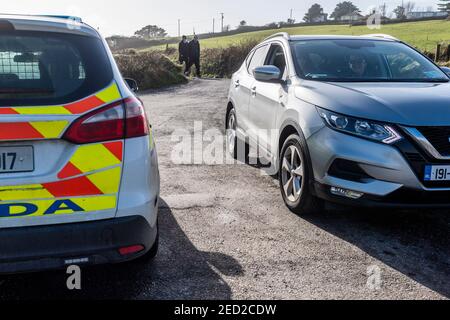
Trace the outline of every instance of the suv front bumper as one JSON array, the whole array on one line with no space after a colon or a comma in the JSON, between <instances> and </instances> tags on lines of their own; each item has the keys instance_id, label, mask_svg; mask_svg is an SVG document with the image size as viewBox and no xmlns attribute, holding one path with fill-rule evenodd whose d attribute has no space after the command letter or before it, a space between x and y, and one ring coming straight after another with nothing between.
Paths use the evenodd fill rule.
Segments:
<instances>
[{"instance_id":1,"label":"suv front bumper","mask_svg":"<svg viewBox=\"0 0 450 320\"><path fill-rule=\"evenodd\" d=\"M131 216L127 217L98 221L46 226L23 227L0 230L0 273L15 273L30 272L64 268L73 264L82 265L90 265L123 262L137 258L143 255L151 249L156 240L157 234L157 225L152 228L143 216ZM118 248L142 244L145 249L138 253L125 256L120 255Z\"/></svg>"},{"instance_id":2,"label":"suv front bumper","mask_svg":"<svg viewBox=\"0 0 450 320\"><path fill-rule=\"evenodd\" d=\"M411 141L407 137L394 145L388 145L349 135L324 127L309 138L307 142L312 162L314 178L314 188L316 195L330 201L353 205L403 207L450 207L450 182L443 184L429 184L424 181L424 169L427 164L436 164L436 161L432 159ZM357 165L364 174L360 179L348 178L344 175L337 175L331 170L337 159L347 161ZM364 195L357 199L352 199L331 193L332 187L358 192Z\"/></svg>"}]
</instances>

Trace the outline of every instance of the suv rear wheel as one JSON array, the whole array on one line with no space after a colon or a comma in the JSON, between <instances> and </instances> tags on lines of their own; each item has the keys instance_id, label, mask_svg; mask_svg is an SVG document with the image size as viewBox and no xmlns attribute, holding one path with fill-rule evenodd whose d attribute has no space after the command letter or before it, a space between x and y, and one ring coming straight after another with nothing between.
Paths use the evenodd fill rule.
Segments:
<instances>
[{"instance_id":1,"label":"suv rear wheel","mask_svg":"<svg viewBox=\"0 0 450 320\"><path fill-rule=\"evenodd\" d=\"M323 202L311 193L311 166L310 161L305 152L306 148L306 143L303 137L295 134L288 137L285 142L282 149L280 158L279 179L281 192L284 200L288 208L293 212L297 214L302 214L317 213L323 209Z\"/></svg>"}]
</instances>

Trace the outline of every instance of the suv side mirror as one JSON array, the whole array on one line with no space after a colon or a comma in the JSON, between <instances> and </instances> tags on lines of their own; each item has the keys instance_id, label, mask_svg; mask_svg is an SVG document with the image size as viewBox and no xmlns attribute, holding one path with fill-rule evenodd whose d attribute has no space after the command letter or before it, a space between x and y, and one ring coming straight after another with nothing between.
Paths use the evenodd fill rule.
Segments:
<instances>
[{"instance_id":1,"label":"suv side mirror","mask_svg":"<svg viewBox=\"0 0 450 320\"><path fill-rule=\"evenodd\" d=\"M124 79L130 89L131 90L135 93L136 93L140 90L139 89L137 82L134 79L128 78L126 78Z\"/></svg>"},{"instance_id":2,"label":"suv side mirror","mask_svg":"<svg viewBox=\"0 0 450 320\"><path fill-rule=\"evenodd\" d=\"M448 67L441 67L441 70L445 72L444 73L448 74L446 75L450 77L450 68Z\"/></svg>"},{"instance_id":3,"label":"suv side mirror","mask_svg":"<svg viewBox=\"0 0 450 320\"><path fill-rule=\"evenodd\" d=\"M265 82L280 83L282 75L280 70L278 67L271 65L268 65L264 66L257 67L253 70L253 74L256 80L258 81Z\"/></svg>"}]
</instances>

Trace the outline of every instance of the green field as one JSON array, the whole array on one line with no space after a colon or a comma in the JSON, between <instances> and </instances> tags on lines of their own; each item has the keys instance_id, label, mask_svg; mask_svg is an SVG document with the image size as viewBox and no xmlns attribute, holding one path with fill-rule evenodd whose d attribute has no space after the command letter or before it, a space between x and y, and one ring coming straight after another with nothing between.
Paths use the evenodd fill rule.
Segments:
<instances>
[{"instance_id":1,"label":"green field","mask_svg":"<svg viewBox=\"0 0 450 320\"><path fill-rule=\"evenodd\" d=\"M434 51L435 47L438 42L446 42L450 40L450 21L444 20L428 21L403 23L383 25L381 29L370 30L365 26L331 25L317 26L309 26L259 31L239 34L230 36L218 37L206 39L200 41L203 48L226 47L239 42L251 39L259 41L277 32L287 32L292 35L316 35L320 34L325 35L360 35L372 33L383 33L391 35L400 39L422 50ZM157 48L161 50L162 46L152 48Z\"/></svg>"}]
</instances>

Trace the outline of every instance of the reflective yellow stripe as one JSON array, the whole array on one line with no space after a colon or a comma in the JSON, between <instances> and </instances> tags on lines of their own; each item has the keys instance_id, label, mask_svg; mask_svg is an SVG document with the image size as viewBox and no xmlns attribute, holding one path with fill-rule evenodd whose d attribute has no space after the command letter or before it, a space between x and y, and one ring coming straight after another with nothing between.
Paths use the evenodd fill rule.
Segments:
<instances>
[{"instance_id":1,"label":"reflective yellow stripe","mask_svg":"<svg viewBox=\"0 0 450 320\"><path fill-rule=\"evenodd\" d=\"M69 208L63 204L54 212L49 213L52 215L65 215L77 213L84 214L82 213L88 214L91 212L109 210L116 208L117 200L116 196L95 196L97 197L74 198L60 199L70 201L82 209L84 211L75 211L71 208ZM16 206L12 205L9 209L9 218L21 218L36 217L45 215L52 206L57 200L44 200L26 201L26 205L33 205L37 207L37 210L31 214L23 215L25 208L19 205Z\"/></svg>"},{"instance_id":2,"label":"reflective yellow stripe","mask_svg":"<svg viewBox=\"0 0 450 320\"><path fill-rule=\"evenodd\" d=\"M13 108L13 110L22 115L71 115L71 112L66 109L62 106L41 106L39 107L21 107Z\"/></svg>"},{"instance_id":3,"label":"reflective yellow stripe","mask_svg":"<svg viewBox=\"0 0 450 320\"><path fill-rule=\"evenodd\" d=\"M101 191L105 194L111 194L119 192L119 188L121 176L121 169L122 168L118 167L113 169L101 172L87 176L88 179Z\"/></svg>"},{"instance_id":4,"label":"reflective yellow stripe","mask_svg":"<svg viewBox=\"0 0 450 320\"><path fill-rule=\"evenodd\" d=\"M30 126L31 125L44 136L44 138L48 139L55 138L59 138L69 123L68 121L48 121L46 122L30 122Z\"/></svg>"},{"instance_id":5,"label":"reflective yellow stripe","mask_svg":"<svg viewBox=\"0 0 450 320\"><path fill-rule=\"evenodd\" d=\"M9 107L20 115L69 115L73 114L65 107L68 106L73 106L74 103L86 103L90 98L95 97L106 103L112 102L118 100L122 98L117 84L114 81L110 86L94 94L80 100L76 102L65 105L45 106ZM89 109L88 107L86 111L93 110L101 105L95 104Z\"/></svg>"},{"instance_id":6,"label":"reflective yellow stripe","mask_svg":"<svg viewBox=\"0 0 450 320\"><path fill-rule=\"evenodd\" d=\"M154 144L153 131L151 127L149 129L149 133L150 149L153 150L154 148Z\"/></svg>"},{"instance_id":7,"label":"reflective yellow stripe","mask_svg":"<svg viewBox=\"0 0 450 320\"><path fill-rule=\"evenodd\" d=\"M44 185L38 184L33 185L9 186L0 187L0 202L5 201L12 201L21 202L25 200L42 199L55 199L56 197L45 188ZM117 167L112 169L86 176L86 178L92 182L103 194L115 194L119 192L120 181L121 177L121 167ZM66 188L67 184L66 185L67 180L56 182L61 184L61 188ZM78 191L74 189L70 196L76 196ZM58 186L53 185L51 190L57 190Z\"/></svg>"},{"instance_id":8,"label":"reflective yellow stripe","mask_svg":"<svg viewBox=\"0 0 450 320\"><path fill-rule=\"evenodd\" d=\"M81 172L85 173L117 165L121 163L108 149L101 144L92 144L94 145L80 146L71 159L70 162L78 168Z\"/></svg>"},{"instance_id":9,"label":"reflective yellow stripe","mask_svg":"<svg viewBox=\"0 0 450 320\"><path fill-rule=\"evenodd\" d=\"M78 198L71 199L73 202L82 208L87 212L94 211L99 211L111 209L115 209L117 204L116 201L116 196L103 196L101 197Z\"/></svg>"},{"instance_id":10,"label":"reflective yellow stripe","mask_svg":"<svg viewBox=\"0 0 450 320\"><path fill-rule=\"evenodd\" d=\"M30 185L7 187L0 187L0 201L7 201L16 200L20 201L23 199L40 199L53 198L53 195L46 190L42 185L38 184L34 185Z\"/></svg>"},{"instance_id":11,"label":"reflective yellow stripe","mask_svg":"<svg viewBox=\"0 0 450 320\"><path fill-rule=\"evenodd\" d=\"M111 86L100 92L96 94L96 97L105 102L111 102L120 99L121 97L118 87L116 83L113 83Z\"/></svg>"}]
</instances>

